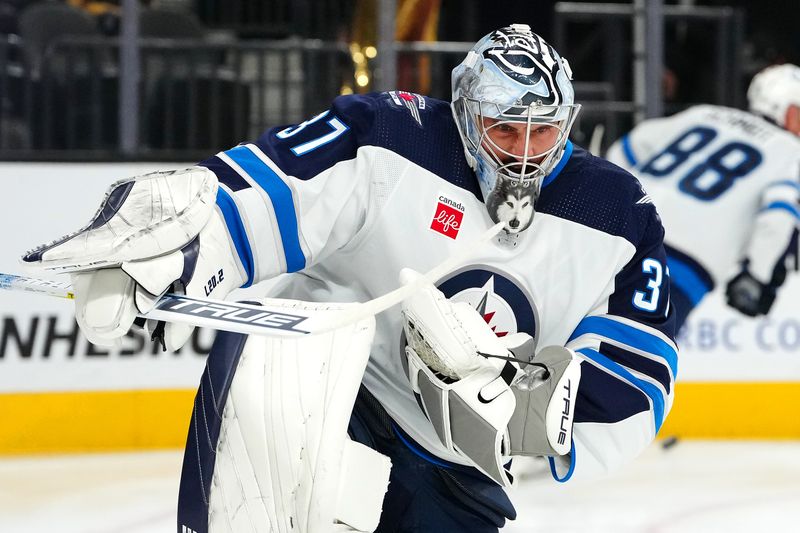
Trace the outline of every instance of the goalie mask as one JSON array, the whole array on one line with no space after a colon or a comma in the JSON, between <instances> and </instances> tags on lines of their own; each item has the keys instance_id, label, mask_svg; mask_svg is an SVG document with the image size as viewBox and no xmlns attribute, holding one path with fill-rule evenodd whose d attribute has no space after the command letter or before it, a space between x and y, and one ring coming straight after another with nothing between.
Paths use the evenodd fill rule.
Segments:
<instances>
[{"instance_id":1,"label":"goalie mask","mask_svg":"<svg viewBox=\"0 0 800 533\"><path fill-rule=\"evenodd\" d=\"M761 71L753 77L747 92L747 97L750 111L754 113L765 117L781 127L786 127L787 111L791 105L800 106L800 67L790 64L782 64L768 67Z\"/></svg>"},{"instance_id":2,"label":"goalie mask","mask_svg":"<svg viewBox=\"0 0 800 533\"><path fill-rule=\"evenodd\" d=\"M561 160L571 127L581 106L575 104L569 65L552 47L526 25L514 24L491 33L480 40L470 51L465 59L452 73L452 109L465 150L467 161L477 174L483 197L493 221L506 223L506 232L513 234L524 230L531 224L534 212L533 205L538 196L542 181Z\"/></svg>"}]
</instances>

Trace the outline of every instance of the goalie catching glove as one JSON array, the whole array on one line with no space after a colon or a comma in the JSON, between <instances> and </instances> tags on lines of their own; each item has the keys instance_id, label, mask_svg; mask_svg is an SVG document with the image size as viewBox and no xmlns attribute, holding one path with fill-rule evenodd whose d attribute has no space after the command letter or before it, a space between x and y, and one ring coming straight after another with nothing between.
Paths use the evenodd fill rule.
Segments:
<instances>
[{"instance_id":1,"label":"goalie catching glove","mask_svg":"<svg viewBox=\"0 0 800 533\"><path fill-rule=\"evenodd\" d=\"M38 247L21 258L25 264L71 273L76 300L76 320L88 339L95 344L108 345L128 332L138 315L150 311L165 292L175 292L194 297L211 297L222 299L246 280L221 215L215 206L218 185L216 175L202 167L193 167L185 170L153 173L120 181L112 185L93 220L85 227L50 244ZM154 337L159 337L166 349L175 350L187 341L194 327L187 325L148 321L147 328Z\"/></svg>"},{"instance_id":2,"label":"goalie catching glove","mask_svg":"<svg viewBox=\"0 0 800 533\"><path fill-rule=\"evenodd\" d=\"M498 338L476 310L466 303L453 303L429 283L403 302L403 311L408 375L412 387L445 448L460 456L503 487L510 485L513 479L505 468L510 455L564 455L570 452L575 401L580 378L580 363L572 350L557 346L546 347L534 356L533 339L523 332ZM409 283L420 275L406 268L401 274L401 283Z\"/></svg>"}]
</instances>

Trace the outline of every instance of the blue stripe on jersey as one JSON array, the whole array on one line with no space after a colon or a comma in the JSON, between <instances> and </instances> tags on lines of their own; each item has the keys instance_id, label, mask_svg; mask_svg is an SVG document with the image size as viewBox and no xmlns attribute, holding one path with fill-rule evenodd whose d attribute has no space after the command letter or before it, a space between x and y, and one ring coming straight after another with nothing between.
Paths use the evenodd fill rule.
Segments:
<instances>
[{"instance_id":1,"label":"blue stripe on jersey","mask_svg":"<svg viewBox=\"0 0 800 533\"><path fill-rule=\"evenodd\" d=\"M671 255L667 255L667 261L670 273L670 282L678 288L689 298L693 305L697 305L700 301L711 289L702 278L692 267L691 265Z\"/></svg>"},{"instance_id":2,"label":"blue stripe on jersey","mask_svg":"<svg viewBox=\"0 0 800 533\"><path fill-rule=\"evenodd\" d=\"M241 217L233 199L222 187L219 187L216 202L222 214L229 233L231 237L241 262L246 272L247 279L243 287L250 287L254 278L254 272L253 255Z\"/></svg>"},{"instance_id":3,"label":"blue stripe on jersey","mask_svg":"<svg viewBox=\"0 0 800 533\"><path fill-rule=\"evenodd\" d=\"M633 384L620 380L618 376L607 371L603 367L585 361L581 366L581 376L575 408L575 423L584 423L614 424L643 412L651 411L651 403L647 395L640 390ZM613 358L613 352L607 352L608 356Z\"/></svg>"},{"instance_id":4,"label":"blue stripe on jersey","mask_svg":"<svg viewBox=\"0 0 800 533\"><path fill-rule=\"evenodd\" d=\"M787 180L783 180L777 182L771 183L767 188L777 187L782 186L789 186L795 188L800 193L800 183L795 181Z\"/></svg>"},{"instance_id":5,"label":"blue stripe on jersey","mask_svg":"<svg viewBox=\"0 0 800 533\"><path fill-rule=\"evenodd\" d=\"M673 377L677 377L677 352L670 344L656 336L631 326L605 317L595 316L590 316L584 318L578 325L568 341L570 341L584 334L594 334L611 339L632 347L663 358L671 369Z\"/></svg>"},{"instance_id":6,"label":"blue stripe on jersey","mask_svg":"<svg viewBox=\"0 0 800 533\"><path fill-rule=\"evenodd\" d=\"M645 375L661 384L661 385L668 394L672 390L673 378L670 370L660 359L655 360L642 356L625 348L616 346L607 342L601 342L598 350L609 358L633 372Z\"/></svg>"},{"instance_id":7,"label":"blue stripe on jersey","mask_svg":"<svg viewBox=\"0 0 800 533\"><path fill-rule=\"evenodd\" d=\"M653 411L655 430L657 434L664 420L665 400L660 390L654 385L636 377L625 368L598 352L588 348L582 348L576 351L583 355L588 359L596 363L607 370L634 385L651 399Z\"/></svg>"},{"instance_id":8,"label":"blue stripe on jersey","mask_svg":"<svg viewBox=\"0 0 800 533\"><path fill-rule=\"evenodd\" d=\"M571 141L567 141L564 151L561 158L559 162L550 174L546 176L542 183L542 189L551 183L561 172L568 162L572 155L573 149L573 144Z\"/></svg>"},{"instance_id":9,"label":"blue stripe on jersey","mask_svg":"<svg viewBox=\"0 0 800 533\"><path fill-rule=\"evenodd\" d=\"M216 155L199 163L198 166L202 166L207 168L213 172L217 177L220 183L225 184L231 191L235 192L243 189L250 188L250 184L225 162Z\"/></svg>"},{"instance_id":10,"label":"blue stripe on jersey","mask_svg":"<svg viewBox=\"0 0 800 533\"><path fill-rule=\"evenodd\" d=\"M260 159L246 146L240 146L224 152L235 162L266 192L272 203L281 237L288 273L302 270L306 265L305 257L300 246L298 224L291 190L269 166Z\"/></svg>"},{"instance_id":11,"label":"blue stripe on jersey","mask_svg":"<svg viewBox=\"0 0 800 533\"><path fill-rule=\"evenodd\" d=\"M635 167L638 162L630 144L630 140L629 135L624 135L621 140L622 149L625 156L628 161L631 165Z\"/></svg>"},{"instance_id":12,"label":"blue stripe on jersey","mask_svg":"<svg viewBox=\"0 0 800 533\"><path fill-rule=\"evenodd\" d=\"M761 209L759 212L763 212L769 210L779 209L787 211L792 214L795 218L800 219L800 211L798 211L797 207L787 202L776 201L769 204Z\"/></svg>"}]
</instances>

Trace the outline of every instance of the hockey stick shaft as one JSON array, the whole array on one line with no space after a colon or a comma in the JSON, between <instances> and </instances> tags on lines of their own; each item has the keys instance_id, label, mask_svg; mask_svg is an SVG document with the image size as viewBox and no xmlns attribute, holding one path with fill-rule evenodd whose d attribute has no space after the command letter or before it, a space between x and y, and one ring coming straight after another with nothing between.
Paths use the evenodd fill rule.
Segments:
<instances>
[{"instance_id":1,"label":"hockey stick shaft","mask_svg":"<svg viewBox=\"0 0 800 533\"><path fill-rule=\"evenodd\" d=\"M315 316L312 312L291 307L291 301L284 301L286 306L261 306L235 302L194 298L182 295L167 293L162 296L152 311L140 315L142 318L182 323L195 326L202 326L234 332L252 334L263 334L270 332L280 335L302 335L310 332L295 326ZM75 298L71 285L67 283L8 274L0 274L0 289L9 290L18 290L69 299Z\"/></svg>"},{"instance_id":2,"label":"hockey stick shaft","mask_svg":"<svg viewBox=\"0 0 800 533\"><path fill-rule=\"evenodd\" d=\"M467 243L453 253L449 257L415 280L392 291L367 302L361 303L351 309L345 310L339 313L335 320L331 321L333 329L342 325L355 322L367 317L375 315L400 303L414 292L420 289L424 284L436 282L440 278L464 263L489 241L500 233L505 224L500 222L490 228L473 241Z\"/></svg>"},{"instance_id":3,"label":"hockey stick shaft","mask_svg":"<svg viewBox=\"0 0 800 533\"><path fill-rule=\"evenodd\" d=\"M370 301L356 304L330 304L320 303L317 309L310 309L307 303L301 304L288 300L269 300L263 305L198 298L169 293L163 295L152 310L139 316L146 319L159 320L246 334L286 336L295 336L326 332L348 324L355 323L393 307L427 283L435 283L438 279L463 263L487 242L499 233L504 224L498 223L474 241L468 243L422 276L409 283ZM70 284L0 273L0 289L21 290L65 298L75 299Z\"/></svg>"},{"instance_id":4,"label":"hockey stick shaft","mask_svg":"<svg viewBox=\"0 0 800 533\"><path fill-rule=\"evenodd\" d=\"M63 298L74 299L74 294L71 285L67 283L26 277L22 276L7 274L0 274L0 289L9 290L18 290L48 295Z\"/></svg>"}]
</instances>

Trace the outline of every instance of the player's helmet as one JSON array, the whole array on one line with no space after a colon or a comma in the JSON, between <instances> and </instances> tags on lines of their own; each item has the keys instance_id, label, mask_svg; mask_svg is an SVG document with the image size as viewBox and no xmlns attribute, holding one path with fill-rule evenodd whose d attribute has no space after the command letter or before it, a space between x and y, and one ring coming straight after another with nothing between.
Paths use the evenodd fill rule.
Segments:
<instances>
[{"instance_id":1,"label":"player's helmet","mask_svg":"<svg viewBox=\"0 0 800 533\"><path fill-rule=\"evenodd\" d=\"M483 196L493 220L507 222L506 231L516 233L530 226L533 211L532 204L538 196L542 179L552 171L561 158L580 105L575 104L569 64L543 39L524 24L513 24L488 34L475 44L464 60L452 73L452 109L465 149L467 160L477 175ZM518 154L496 142L497 133L514 131L520 140ZM513 212L527 201L530 205L530 215L513 220ZM548 142L539 147L532 140L539 131L551 132Z\"/></svg>"},{"instance_id":2,"label":"player's helmet","mask_svg":"<svg viewBox=\"0 0 800 533\"><path fill-rule=\"evenodd\" d=\"M787 110L790 105L800 106L800 67L792 64L782 64L767 67L754 76L748 88L747 95L750 111L763 116L784 128Z\"/></svg>"}]
</instances>

